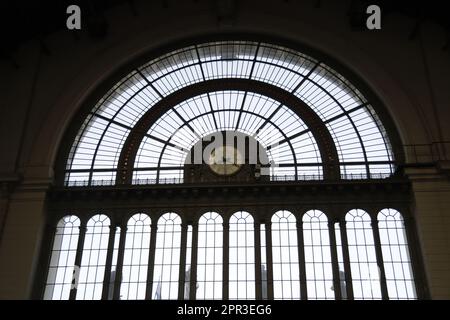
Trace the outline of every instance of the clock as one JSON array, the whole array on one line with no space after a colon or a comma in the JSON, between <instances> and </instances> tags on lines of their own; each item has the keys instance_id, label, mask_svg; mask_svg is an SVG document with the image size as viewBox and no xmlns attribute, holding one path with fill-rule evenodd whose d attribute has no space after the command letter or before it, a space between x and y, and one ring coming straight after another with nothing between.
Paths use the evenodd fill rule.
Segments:
<instances>
[{"instance_id":1,"label":"clock","mask_svg":"<svg viewBox=\"0 0 450 320\"><path fill-rule=\"evenodd\" d=\"M209 159L209 168L215 173L219 175L231 175L237 172L241 169L243 162L243 158L240 152L232 146L225 145L214 149L211 153Z\"/></svg>"}]
</instances>

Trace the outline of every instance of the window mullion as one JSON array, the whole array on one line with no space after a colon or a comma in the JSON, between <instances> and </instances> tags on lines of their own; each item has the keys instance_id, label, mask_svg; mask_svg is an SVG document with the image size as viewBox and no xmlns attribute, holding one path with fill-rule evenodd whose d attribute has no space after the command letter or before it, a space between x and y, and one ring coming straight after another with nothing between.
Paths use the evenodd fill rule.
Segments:
<instances>
[{"instance_id":1,"label":"window mullion","mask_svg":"<svg viewBox=\"0 0 450 320\"><path fill-rule=\"evenodd\" d=\"M330 248L332 264L333 280L333 287L335 295L335 299L338 300L342 300L341 283L339 271L339 264L337 256L337 252L336 237L334 223L333 221L329 220L328 223L328 227L330 242Z\"/></svg>"},{"instance_id":2,"label":"window mullion","mask_svg":"<svg viewBox=\"0 0 450 320\"><path fill-rule=\"evenodd\" d=\"M195 300L196 298L197 280L197 263L198 241L198 223L194 223L192 227L192 242L191 261L191 265L190 282L189 299L191 300Z\"/></svg>"},{"instance_id":3,"label":"window mullion","mask_svg":"<svg viewBox=\"0 0 450 320\"><path fill-rule=\"evenodd\" d=\"M269 222L267 223L266 224L266 248L267 270L267 299L269 300L273 300L274 298L273 281L273 268L272 247L272 226L270 222Z\"/></svg>"},{"instance_id":4,"label":"window mullion","mask_svg":"<svg viewBox=\"0 0 450 320\"><path fill-rule=\"evenodd\" d=\"M187 240L187 232L188 226L187 224L183 222L181 226L181 238L180 255L179 276L178 297L179 300L183 300L184 298L185 278L186 270L186 262Z\"/></svg>"},{"instance_id":5,"label":"window mullion","mask_svg":"<svg viewBox=\"0 0 450 320\"><path fill-rule=\"evenodd\" d=\"M303 228L303 224L301 219L298 219L296 225L297 232L298 250L299 271L300 287L300 294L301 300L307 300L307 292L306 277L305 256L304 247Z\"/></svg>"},{"instance_id":6,"label":"window mullion","mask_svg":"<svg viewBox=\"0 0 450 320\"><path fill-rule=\"evenodd\" d=\"M148 267L147 280L146 295L146 299L148 300L152 299L153 276L154 269L154 265L156 246L156 238L157 232L158 226L157 228L157 223L152 223L151 230L150 246L149 255Z\"/></svg>"},{"instance_id":7,"label":"window mullion","mask_svg":"<svg viewBox=\"0 0 450 320\"><path fill-rule=\"evenodd\" d=\"M342 249L344 266L347 295L346 295L348 300L352 300L354 299L352 279L351 272L351 267L350 263L348 243L347 234L346 224L345 220L339 221L341 235Z\"/></svg>"},{"instance_id":8,"label":"window mullion","mask_svg":"<svg viewBox=\"0 0 450 320\"><path fill-rule=\"evenodd\" d=\"M103 284L102 295L102 300L107 300L109 291L111 275L112 261L114 249L114 242L115 238L116 228L114 224L112 224L108 227L110 228L108 243L107 256L106 258L105 269Z\"/></svg>"},{"instance_id":9,"label":"window mullion","mask_svg":"<svg viewBox=\"0 0 450 320\"><path fill-rule=\"evenodd\" d=\"M256 300L262 300L262 272L261 267L262 269L261 260L261 240L260 227L260 223L255 221L254 224L254 228L255 260L255 294Z\"/></svg>"},{"instance_id":10,"label":"window mullion","mask_svg":"<svg viewBox=\"0 0 450 320\"><path fill-rule=\"evenodd\" d=\"M120 300L120 294L122 278L123 262L124 259L125 243L127 231L127 226L125 222L123 222L120 227L120 231L121 230L119 243L117 259L116 272L114 283L113 301L114 300Z\"/></svg>"},{"instance_id":11,"label":"window mullion","mask_svg":"<svg viewBox=\"0 0 450 320\"><path fill-rule=\"evenodd\" d=\"M83 251L85 237L87 229L86 224L86 219L81 219L81 224L79 228L80 231L78 241L76 254L74 266L80 268ZM77 287L75 286L71 289L70 293L69 300L75 300L76 298L77 291ZM74 279L76 284L78 279Z\"/></svg>"},{"instance_id":12,"label":"window mullion","mask_svg":"<svg viewBox=\"0 0 450 320\"><path fill-rule=\"evenodd\" d=\"M222 299L224 300L228 300L229 298L229 222L227 221L223 221L223 256L222 254L223 260L223 265L222 270L223 274Z\"/></svg>"},{"instance_id":13,"label":"window mullion","mask_svg":"<svg viewBox=\"0 0 450 320\"><path fill-rule=\"evenodd\" d=\"M378 222L376 216L371 214L371 223L374 239L375 249L378 269L380 274L380 281L382 297L383 300L387 300L389 299L387 287L386 278L383 259L379 231Z\"/></svg>"}]
</instances>

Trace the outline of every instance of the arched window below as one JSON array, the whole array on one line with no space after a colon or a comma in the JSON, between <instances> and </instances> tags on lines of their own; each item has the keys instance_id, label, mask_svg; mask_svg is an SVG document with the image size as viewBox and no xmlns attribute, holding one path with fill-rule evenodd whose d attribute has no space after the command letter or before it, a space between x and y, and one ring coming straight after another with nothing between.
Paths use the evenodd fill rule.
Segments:
<instances>
[{"instance_id":1,"label":"arched window below","mask_svg":"<svg viewBox=\"0 0 450 320\"><path fill-rule=\"evenodd\" d=\"M298 249L297 234L296 219L294 215L288 211L282 210L277 212L273 215L271 220L272 224L272 244L273 266L273 287L275 299L300 299L300 283L299 268Z\"/></svg>"},{"instance_id":2,"label":"arched window below","mask_svg":"<svg viewBox=\"0 0 450 320\"><path fill-rule=\"evenodd\" d=\"M197 299L222 299L223 251L223 219L217 212L207 212L200 217L198 225L198 245L197 268L197 291L196 295Z\"/></svg>"},{"instance_id":3,"label":"arched window below","mask_svg":"<svg viewBox=\"0 0 450 320\"><path fill-rule=\"evenodd\" d=\"M44 300L65 300L69 299L73 276L76 253L78 244L80 221L78 217L73 215L63 217L58 223L55 232L47 279L44 296Z\"/></svg>"},{"instance_id":4,"label":"arched window below","mask_svg":"<svg viewBox=\"0 0 450 320\"><path fill-rule=\"evenodd\" d=\"M304 241L305 261L307 288L307 293L308 299L316 299L321 300L334 299L333 284L333 271L331 257L329 235L328 224L328 220L325 214L318 210L310 210L303 215L303 233Z\"/></svg>"},{"instance_id":5,"label":"arched window below","mask_svg":"<svg viewBox=\"0 0 450 320\"><path fill-rule=\"evenodd\" d=\"M105 215L101 214L97 214L88 221L87 226L80 268L79 280L77 289L76 298L78 300L96 300L101 299L102 295L104 277L110 230L110 219Z\"/></svg>"},{"instance_id":6,"label":"arched window below","mask_svg":"<svg viewBox=\"0 0 450 320\"><path fill-rule=\"evenodd\" d=\"M416 293L407 237L403 218L400 212L394 209L382 209L378 215L378 220L380 239L387 285L388 293L390 299L416 299Z\"/></svg>"},{"instance_id":7,"label":"arched window below","mask_svg":"<svg viewBox=\"0 0 450 320\"><path fill-rule=\"evenodd\" d=\"M155 261L153 279L152 299L158 300L163 299L177 299L178 295L178 285L180 262L181 234L181 219L179 215L175 213L165 213L158 219L158 228L156 240L155 255Z\"/></svg>"},{"instance_id":8,"label":"arched window below","mask_svg":"<svg viewBox=\"0 0 450 320\"><path fill-rule=\"evenodd\" d=\"M255 258L254 235L254 220L252 215L244 211L239 211L232 215L229 222L229 299L235 300L238 299L255 299Z\"/></svg>"},{"instance_id":9,"label":"arched window below","mask_svg":"<svg viewBox=\"0 0 450 320\"><path fill-rule=\"evenodd\" d=\"M354 295L354 299L382 299L381 295L380 278L376 255L371 219L368 213L363 210L357 209L353 209L346 214L346 225L348 241L348 247L351 270L352 282Z\"/></svg>"},{"instance_id":10,"label":"arched window below","mask_svg":"<svg viewBox=\"0 0 450 320\"><path fill-rule=\"evenodd\" d=\"M134 215L128 220L127 227L123 262L122 277L120 292L120 299L144 299L146 294L146 289L148 265L150 245L151 225L151 220L149 216L143 213L139 213Z\"/></svg>"}]
</instances>

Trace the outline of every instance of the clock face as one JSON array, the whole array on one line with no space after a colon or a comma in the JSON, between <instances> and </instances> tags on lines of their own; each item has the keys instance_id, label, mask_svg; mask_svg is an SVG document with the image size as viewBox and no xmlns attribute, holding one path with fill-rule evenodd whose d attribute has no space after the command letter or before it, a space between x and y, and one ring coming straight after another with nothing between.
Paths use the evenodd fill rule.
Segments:
<instances>
[{"instance_id":1,"label":"clock face","mask_svg":"<svg viewBox=\"0 0 450 320\"><path fill-rule=\"evenodd\" d=\"M211 170L217 174L222 175L230 175L236 173L241 167L243 163L243 159L241 153L235 148L231 146L222 146L213 150L209 158L209 166Z\"/></svg>"}]
</instances>

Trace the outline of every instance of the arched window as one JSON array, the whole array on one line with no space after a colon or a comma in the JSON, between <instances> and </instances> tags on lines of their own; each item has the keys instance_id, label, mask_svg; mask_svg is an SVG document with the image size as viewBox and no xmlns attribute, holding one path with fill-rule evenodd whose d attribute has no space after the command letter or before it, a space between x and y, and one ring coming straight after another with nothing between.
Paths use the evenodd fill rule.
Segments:
<instances>
[{"instance_id":1,"label":"arched window","mask_svg":"<svg viewBox=\"0 0 450 320\"><path fill-rule=\"evenodd\" d=\"M151 225L151 220L149 216L143 213L139 213L132 216L128 221L127 226L125 246L123 261L122 278L120 292L120 298L125 300L128 299L144 299L146 294L146 289L148 266L150 245Z\"/></svg>"},{"instance_id":2,"label":"arched window","mask_svg":"<svg viewBox=\"0 0 450 320\"><path fill-rule=\"evenodd\" d=\"M348 241L348 247L351 270L353 290L355 299L381 299L380 275L377 263L371 219L368 213L363 210L357 209L353 209L347 213L346 218L345 216Z\"/></svg>"},{"instance_id":3,"label":"arched window","mask_svg":"<svg viewBox=\"0 0 450 320\"><path fill-rule=\"evenodd\" d=\"M267 151L272 164L270 170L272 180L318 180L326 178L328 161L338 161L336 168L343 179L359 179L389 177L394 171L394 155L385 129L371 102L339 73L323 62L291 49L263 42L243 41L223 41L197 44L167 53L133 70L119 81L92 109L76 135L64 170L64 182L68 186L114 184L125 180L129 183L143 184L183 182L183 164L189 149L200 139L214 132L232 130L254 137ZM179 96L163 112L159 112L159 104L171 95ZM160 114L158 118L147 120L156 108ZM207 82L210 90L200 89Z\"/></svg>"},{"instance_id":4,"label":"arched window","mask_svg":"<svg viewBox=\"0 0 450 320\"><path fill-rule=\"evenodd\" d=\"M318 210L310 210L303 215L303 230L304 244L307 290L308 299L317 299L319 300L334 299L333 284L333 276L328 225L328 220L325 214Z\"/></svg>"},{"instance_id":5,"label":"arched window","mask_svg":"<svg viewBox=\"0 0 450 320\"><path fill-rule=\"evenodd\" d=\"M250 213L243 211L239 211L232 215L229 222L229 298L233 300L240 299L255 299L255 258L254 235L254 219Z\"/></svg>"},{"instance_id":6,"label":"arched window","mask_svg":"<svg viewBox=\"0 0 450 320\"><path fill-rule=\"evenodd\" d=\"M80 220L77 216L71 215L62 218L58 223L56 228L46 284L44 296L44 299L49 300L65 300L69 298L74 272L74 267L79 235Z\"/></svg>"},{"instance_id":7,"label":"arched window","mask_svg":"<svg viewBox=\"0 0 450 320\"><path fill-rule=\"evenodd\" d=\"M197 273L197 299L222 299L223 251L223 219L218 213L212 212L207 212L200 217L198 224L198 240Z\"/></svg>"},{"instance_id":8,"label":"arched window","mask_svg":"<svg viewBox=\"0 0 450 320\"><path fill-rule=\"evenodd\" d=\"M66 217L59 222L53 245L45 243L43 265L49 261L47 281L39 281L40 296L49 299L100 299L175 299L181 297L203 299L340 299L408 299L426 297L426 291L414 286L414 278L425 282L422 267L411 264L420 257L416 250L408 251L402 216L393 209L382 210L378 216L380 233L374 233L371 222L377 220L362 209L373 207L373 196L388 209L394 203L411 203L410 182L398 169L404 160L400 139L393 122L379 101L361 81L357 87L326 63L325 54L320 60L288 47L249 39L200 42L149 58L147 63L133 66L108 92L96 92L103 98L82 108L82 122L74 123L67 132L55 170L57 180L48 203L51 221L59 220L61 212L71 212L88 221L86 230L74 215ZM258 163L249 163L250 155L224 143L220 148L227 151L222 157L207 148L207 140L215 135L230 133L258 146ZM312 204L333 209L329 216L313 207L297 221L296 215L283 208L299 208ZM208 159L200 164L188 162L196 146L201 146ZM78 289L69 289L74 265L82 261ZM90 211L101 212L107 207L114 216L114 226L105 215L86 216L86 202ZM220 212L235 212L224 225ZM416 242L416 236L408 228L409 241ZM360 208L347 212L352 202ZM196 212L204 213L197 222ZM244 163L234 163L241 157Z\"/></svg>"},{"instance_id":9,"label":"arched window","mask_svg":"<svg viewBox=\"0 0 450 320\"><path fill-rule=\"evenodd\" d=\"M158 219L158 228L156 240L154 273L153 276L153 282L152 299L158 300L161 299L177 299L178 295L178 285L180 262L181 234L181 219L179 215L175 213L165 213Z\"/></svg>"},{"instance_id":10,"label":"arched window","mask_svg":"<svg viewBox=\"0 0 450 320\"><path fill-rule=\"evenodd\" d=\"M380 239L387 285L388 293L390 299L416 299L416 293L408 244L404 222L401 213L394 209L382 209L378 215L378 220Z\"/></svg>"},{"instance_id":11,"label":"arched window","mask_svg":"<svg viewBox=\"0 0 450 320\"><path fill-rule=\"evenodd\" d=\"M76 298L78 300L92 300L101 299L103 287L104 275L105 271L110 229L110 220L106 215L98 214L88 220L84 243L78 284Z\"/></svg>"},{"instance_id":12,"label":"arched window","mask_svg":"<svg viewBox=\"0 0 450 320\"><path fill-rule=\"evenodd\" d=\"M274 299L300 299L300 292L298 248L297 235L296 218L290 211L282 210L275 213L271 218L272 228L272 244L273 266L273 277Z\"/></svg>"}]
</instances>

